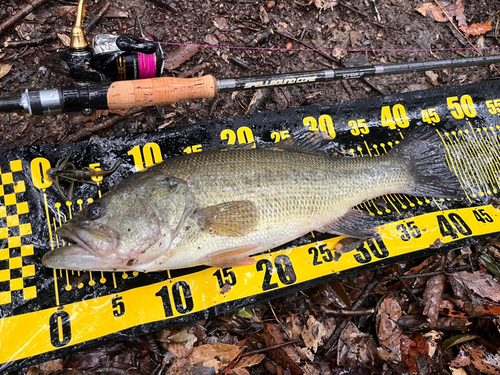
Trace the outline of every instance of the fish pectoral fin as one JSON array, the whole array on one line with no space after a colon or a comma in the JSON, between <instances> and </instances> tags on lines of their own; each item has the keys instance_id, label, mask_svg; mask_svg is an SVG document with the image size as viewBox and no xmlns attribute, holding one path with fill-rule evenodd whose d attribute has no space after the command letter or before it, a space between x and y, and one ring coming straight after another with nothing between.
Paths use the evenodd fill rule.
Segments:
<instances>
[{"instance_id":1,"label":"fish pectoral fin","mask_svg":"<svg viewBox=\"0 0 500 375\"><path fill-rule=\"evenodd\" d=\"M202 230L215 235L231 237L240 237L246 235L257 226L259 218L257 209L254 203L250 201L234 201L225 203L196 210L196 214L201 224Z\"/></svg>"},{"instance_id":2,"label":"fish pectoral fin","mask_svg":"<svg viewBox=\"0 0 500 375\"><path fill-rule=\"evenodd\" d=\"M204 264L211 266L223 268L226 267L239 266L250 265L255 264L256 261L252 258L248 257L253 253L251 252L260 246L256 244L247 245L225 249L216 252L205 257Z\"/></svg>"},{"instance_id":3,"label":"fish pectoral fin","mask_svg":"<svg viewBox=\"0 0 500 375\"><path fill-rule=\"evenodd\" d=\"M321 232L346 236L355 238L364 239L372 237L376 234L375 228L385 223L379 218L368 213L355 209L350 209L346 214L335 221L335 222L317 229L318 232Z\"/></svg>"}]
</instances>

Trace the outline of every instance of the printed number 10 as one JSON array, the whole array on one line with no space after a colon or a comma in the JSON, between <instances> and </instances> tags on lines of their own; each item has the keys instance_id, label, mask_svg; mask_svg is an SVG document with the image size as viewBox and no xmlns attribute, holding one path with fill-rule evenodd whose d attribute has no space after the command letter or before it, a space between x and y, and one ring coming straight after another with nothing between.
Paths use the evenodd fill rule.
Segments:
<instances>
[{"instance_id":1,"label":"printed number 10","mask_svg":"<svg viewBox=\"0 0 500 375\"><path fill-rule=\"evenodd\" d=\"M163 161L161 150L158 144L154 143L147 143L142 147L142 151L140 146L136 146L127 153L132 156L134 160L134 164L139 171L150 167Z\"/></svg>"}]
</instances>

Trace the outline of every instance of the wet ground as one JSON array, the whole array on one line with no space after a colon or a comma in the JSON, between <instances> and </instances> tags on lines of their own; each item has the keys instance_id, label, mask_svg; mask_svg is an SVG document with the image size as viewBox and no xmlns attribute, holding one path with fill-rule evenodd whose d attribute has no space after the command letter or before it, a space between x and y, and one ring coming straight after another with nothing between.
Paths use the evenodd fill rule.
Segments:
<instances>
[{"instance_id":1,"label":"wet ground","mask_svg":"<svg viewBox=\"0 0 500 375\"><path fill-rule=\"evenodd\" d=\"M164 72L164 76L187 77L211 74L218 78L225 78L331 68L456 58L496 54L500 38L496 31L499 20L500 1L460 1L443 6L446 12L441 18L430 10L424 16L416 10L424 1L390 0L316 1L255 1L251 0L201 1L160 0L156 1L113 1L105 16L89 34L88 39L99 33L134 33L135 18L139 16L145 34L167 43L163 45L169 68ZM161 107L149 108L126 115L97 110L89 115L77 113L46 117L30 118L16 114L0 115L0 147L9 147L36 144L50 144L149 131L171 126L242 115L250 110L263 112L308 105L363 98L443 86L451 86L498 78L500 73L492 66L400 75L271 89L258 106L251 106L254 91L220 94L214 99L192 100ZM211 320L202 329L197 325L158 335L156 339L167 351L154 346L152 336L101 348L79 359L75 356L67 360L65 366L112 374L149 373L163 366L164 371L178 358L182 358L181 351L190 345L221 343L235 344L251 337L253 344L249 351L278 344L263 338L272 336L272 328L262 322L272 322L293 331L292 326L322 329L333 335L323 306L341 309L327 286L254 308L251 321L232 314ZM49 56L63 48L75 18L75 2L50 2L0 35L0 63L11 70L0 79L1 97L19 96L24 89L55 87L74 84L72 80L58 72L48 62ZM350 342L345 336L341 341L347 357L321 353L305 367L306 353L302 359L302 371L306 373L367 373L383 370L379 359L367 360L374 352L368 338L354 327ZM286 360L282 366L273 354L249 367L240 367L249 373L301 373ZM442 359L451 360L450 355L441 353L425 366L412 366L411 358L419 356L408 348L404 367L385 368L386 373L418 373L420 369L445 371L437 365ZM376 274L368 273L355 280L342 280L353 302L371 281L393 273L388 267ZM26 3L18 1L0 0L0 22L10 17ZM415 266L415 272L439 272L442 258L434 257L420 264L405 264L406 269ZM493 21L491 30L467 36L456 30L461 25L483 24L488 20ZM11 42L35 40L46 36L55 37L37 46L5 47ZM105 2L88 2L86 20L92 19L102 8ZM382 284L375 289L385 297L390 289L402 289L394 280L392 285ZM428 276L423 283L414 282L412 293L422 299ZM410 321L405 329L412 331L418 328L425 336L432 330ZM62 369L62 361L50 367L35 368L40 374ZM360 330L369 331L366 318L353 318ZM494 323L479 321L476 332L487 332ZM194 55L185 61L179 56L179 48L188 48ZM371 295L363 311L375 306L378 299ZM338 325L346 316L336 314L334 323ZM243 370L232 369L225 372L243 374ZM465 332L465 327L451 327L457 332ZM171 368L169 373L182 373L180 369ZM354 360L357 344L359 365ZM243 63L234 63L234 57Z\"/></svg>"}]
</instances>

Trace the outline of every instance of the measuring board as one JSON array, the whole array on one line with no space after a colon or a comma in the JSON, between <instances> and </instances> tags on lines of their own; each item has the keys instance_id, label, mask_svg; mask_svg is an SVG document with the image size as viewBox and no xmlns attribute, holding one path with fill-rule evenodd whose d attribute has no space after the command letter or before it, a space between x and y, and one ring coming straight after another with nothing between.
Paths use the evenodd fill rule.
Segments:
<instances>
[{"instance_id":1,"label":"measuring board","mask_svg":"<svg viewBox=\"0 0 500 375\"><path fill-rule=\"evenodd\" d=\"M152 133L112 138L59 146L47 145L3 149L0 155L1 180L0 195L0 372L12 371L36 363L60 357L87 347L184 323L193 322L371 269L392 263L474 243L499 231L500 211L491 203L500 193L500 80L456 87L444 88L352 101L284 110L180 126ZM387 153L413 129L422 126L431 127L441 138L449 167L458 177L467 197L459 201L394 194L367 201L356 208L380 217L383 224L375 237L360 243L353 251L339 255L335 247L342 238L313 233L272 251L255 256L256 265L220 269L204 267L155 273L122 272L118 273L86 272L47 269L40 263L44 253L62 245L55 231L94 199L115 186L130 174L156 164L169 157L237 144L252 143L259 147L286 139L301 128L330 135L327 151L334 157L375 157ZM45 173L71 151L71 161L78 168L110 169L118 159L123 162L116 172L104 178L96 178L97 186L77 185L73 202L65 202Z\"/></svg>"}]
</instances>

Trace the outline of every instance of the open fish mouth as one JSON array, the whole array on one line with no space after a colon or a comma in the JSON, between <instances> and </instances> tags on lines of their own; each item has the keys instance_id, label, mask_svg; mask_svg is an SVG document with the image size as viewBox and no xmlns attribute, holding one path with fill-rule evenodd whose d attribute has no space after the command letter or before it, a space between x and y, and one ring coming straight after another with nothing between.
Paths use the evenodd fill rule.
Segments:
<instances>
[{"instance_id":1,"label":"open fish mouth","mask_svg":"<svg viewBox=\"0 0 500 375\"><path fill-rule=\"evenodd\" d=\"M79 271L85 271L89 270L98 271L114 271L116 268L116 261L108 260L103 258L95 253L79 236L64 228L60 228L57 232L60 239L62 239L68 243L66 246L60 247L48 252L43 256L42 263L46 267L57 269L67 269Z\"/></svg>"}]
</instances>

